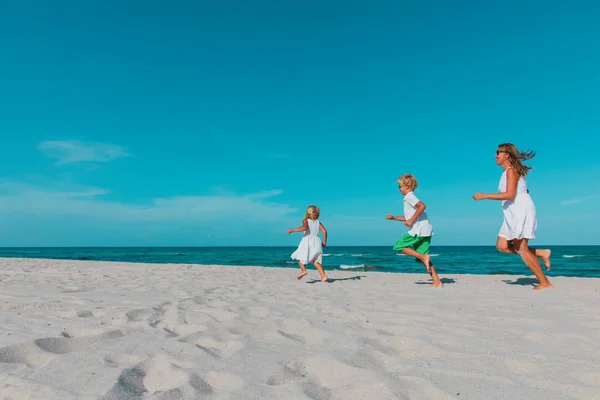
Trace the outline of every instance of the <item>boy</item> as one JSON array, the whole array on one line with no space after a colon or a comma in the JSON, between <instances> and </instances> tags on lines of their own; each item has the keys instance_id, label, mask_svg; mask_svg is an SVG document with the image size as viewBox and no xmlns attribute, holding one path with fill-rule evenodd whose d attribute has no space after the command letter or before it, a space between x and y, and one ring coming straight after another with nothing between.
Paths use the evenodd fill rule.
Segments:
<instances>
[{"instance_id":1,"label":"boy","mask_svg":"<svg viewBox=\"0 0 600 400\"><path fill-rule=\"evenodd\" d=\"M433 232L431 224L425 211L426 205L415 196L414 191L417 187L418 183L414 176L410 174L405 174L398 179L399 190L404 197L404 216L394 216L387 214L386 219L390 220L403 221L406 226L410 228L408 232L397 241L393 249L407 255L415 257L417 261L421 261L425 266L432 278L433 282L430 286L435 287L444 287L439 278L433 265L430 261L429 249Z\"/></svg>"}]
</instances>

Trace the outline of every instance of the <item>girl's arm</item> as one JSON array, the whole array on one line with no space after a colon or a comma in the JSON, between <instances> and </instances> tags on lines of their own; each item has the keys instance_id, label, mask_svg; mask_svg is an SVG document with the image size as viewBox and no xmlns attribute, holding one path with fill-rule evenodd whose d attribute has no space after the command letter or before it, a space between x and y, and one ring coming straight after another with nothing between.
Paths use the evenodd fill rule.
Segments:
<instances>
[{"instance_id":1,"label":"girl's arm","mask_svg":"<svg viewBox=\"0 0 600 400\"><path fill-rule=\"evenodd\" d=\"M297 228L289 229L287 232L287 234L289 234L293 232L303 232L307 230L308 229L308 225L307 220L303 220L302 222L302 226Z\"/></svg>"},{"instance_id":2,"label":"girl's arm","mask_svg":"<svg viewBox=\"0 0 600 400\"><path fill-rule=\"evenodd\" d=\"M518 173L511 167L507 172L507 182L506 191L494 194L477 193L472 197L476 200L481 200L485 199L492 200L514 200L516 193L519 177Z\"/></svg>"},{"instance_id":3,"label":"girl's arm","mask_svg":"<svg viewBox=\"0 0 600 400\"><path fill-rule=\"evenodd\" d=\"M414 214L409 220L405 220L405 225L408 226L412 226L414 223L425 210L426 209L426 205L420 201L416 203L416 207L417 209Z\"/></svg>"},{"instance_id":4,"label":"girl's arm","mask_svg":"<svg viewBox=\"0 0 600 400\"><path fill-rule=\"evenodd\" d=\"M391 214L387 214L386 217L387 220L392 220L399 221L403 222L406 221L405 217L403 216L392 216Z\"/></svg>"},{"instance_id":5,"label":"girl's arm","mask_svg":"<svg viewBox=\"0 0 600 400\"><path fill-rule=\"evenodd\" d=\"M321 222L320 225L320 229L323 234L323 238L322 245L324 247L326 246L327 238L327 231L323 224Z\"/></svg>"}]
</instances>

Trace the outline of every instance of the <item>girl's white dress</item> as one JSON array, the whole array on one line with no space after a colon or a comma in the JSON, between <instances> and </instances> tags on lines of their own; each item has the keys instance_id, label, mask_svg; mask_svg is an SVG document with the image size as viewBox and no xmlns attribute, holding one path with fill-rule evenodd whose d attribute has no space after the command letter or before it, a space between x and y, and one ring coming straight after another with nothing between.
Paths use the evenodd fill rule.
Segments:
<instances>
[{"instance_id":1,"label":"girl's white dress","mask_svg":"<svg viewBox=\"0 0 600 400\"><path fill-rule=\"evenodd\" d=\"M319 236L320 224L319 220L314 220L308 219L308 228L305 232L296 251L291 255L291 259L298 260L304 264L313 263L315 262L322 263L322 243Z\"/></svg>"},{"instance_id":2,"label":"girl's white dress","mask_svg":"<svg viewBox=\"0 0 600 400\"><path fill-rule=\"evenodd\" d=\"M537 228L536 209L532 199L528 192L525 178L521 176L518 182L516 194L514 200L506 200L502 201L502 207L504 215L504 221L498 236L508 240L519 239L535 239L535 233ZM498 188L499 192L506 192L507 182L507 172L510 167L502 174Z\"/></svg>"}]
</instances>

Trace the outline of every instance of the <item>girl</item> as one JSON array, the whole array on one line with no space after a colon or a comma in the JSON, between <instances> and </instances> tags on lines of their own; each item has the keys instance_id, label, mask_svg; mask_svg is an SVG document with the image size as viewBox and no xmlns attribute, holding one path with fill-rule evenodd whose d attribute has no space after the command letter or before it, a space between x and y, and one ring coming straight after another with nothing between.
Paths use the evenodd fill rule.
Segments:
<instances>
[{"instance_id":1,"label":"girl","mask_svg":"<svg viewBox=\"0 0 600 400\"><path fill-rule=\"evenodd\" d=\"M519 152L515 145L509 143L505 143L498 146L496 153L496 164L505 169L501 177L497 194L489 194L477 193L472 197L476 200L501 200L504 216L504 222L499 233L496 245L498 251L509 254L519 254L527 266L535 275L540 283L533 288L537 290L553 287L542 270L537 257L541 258L548 271L550 267L550 259L551 253L550 249L539 250L528 247L529 240L534 239L537 226L536 210L527 188L525 177L532 168L525 165L522 161L531 159L535 156L535 152Z\"/></svg>"},{"instance_id":2,"label":"girl","mask_svg":"<svg viewBox=\"0 0 600 400\"><path fill-rule=\"evenodd\" d=\"M327 236L327 230L318 220L321 211L314 205L310 205L307 209L305 216L302 221L302 227L287 230L287 234L294 232L305 232L297 249L291 256L291 258L297 260L302 272L297 277L298 281L307 274L305 265L312 262L321 276L321 282L327 282L328 278L325 273L322 264L322 248L326 246ZM319 229L323 234L323 242L319 237Z\"/></svg>"}]
</instances>

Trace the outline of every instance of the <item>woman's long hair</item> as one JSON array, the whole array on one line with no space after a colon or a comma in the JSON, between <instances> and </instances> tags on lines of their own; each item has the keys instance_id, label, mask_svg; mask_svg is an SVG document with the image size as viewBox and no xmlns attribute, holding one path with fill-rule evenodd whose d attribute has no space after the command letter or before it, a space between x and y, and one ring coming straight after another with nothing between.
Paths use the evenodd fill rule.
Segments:
<instances>
[{"instance_id":1,"label":"woman's long hair","mask_svg":"<svg viewBox=\"0 0 600 400\"><path fill-rule=\"evenodd\" d=\"M510 163L512 167L516 170L519 175L525 177L533 167L525 165L523 161L531 159L537 154L533 151L527 150L529 151L520 152L514 144L508 143L503 143L498 146L498 150L507 154L510 156Z\"/></svg>"}]
</instances>

